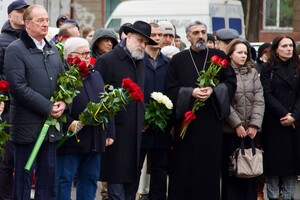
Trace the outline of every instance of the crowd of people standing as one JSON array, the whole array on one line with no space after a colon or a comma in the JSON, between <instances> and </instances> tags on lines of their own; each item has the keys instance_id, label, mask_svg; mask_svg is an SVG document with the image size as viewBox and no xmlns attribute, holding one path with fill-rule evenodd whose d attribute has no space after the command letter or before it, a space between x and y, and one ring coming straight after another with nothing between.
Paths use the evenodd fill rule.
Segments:
<instances>
[{"instance_id":1,"label":"crowd of people standing","mask_svg":"<svg viewBox=\"0 0 300 200\"><path fill-rule=\"evenodd\" d=\"M0 114L12 125L9 129L10 139L5 145L5 154L0 161L0 199L30 200L33 178L35 179L35 199L71 199L72 184L76 180L76 200L91 200L95 198L99 180L102 184L101 199L118 200L183 200L205 199L210 200L256 200L264 197L260 194L265 184L268 199L293 199L296 188L297 177L300 173L300 140L298 122L300 118L300 61L294 39L284 34L275 38L272 43L265 43L255 52L248 41L240 37L239 33L233 29L219 29L214 35L207 32L207 26L203 22L195 21L186 25L186 36L191 45L183 50L175 28L168 20L157 23L138 21L120 26L119 37L112 29L85 27L82 31L77 22L65 15L59 16L57 22L60 31L49 41L45 38L48 33L49 17L44 7L39 5L29 5L23 1L14 1L7 7L8 20L2 28L0 36L0 78L10 83L10 102L0 103ZM104 91L104 85L111 85L115 88L121 87L123 78L129 78L143 90L144 102L130 102L128 106L102 126L82 125L79 119L79 115L90 101L97 103L101 99L99 93ZM243 140L247 147L253 142L264 151L264 176L249 178L237 178L229 171L229 158ZM51 102L51 97L58 87L57 82L59 74L68 70L67 59L79 57L89 67L89 73L84 79L79 93L69 106L63 101ZM173 103L173 112L164 131L144 126L145 104L149 103L151 92L160 92L168 96ZM32 168L27 171L24 167L47 117L59 118L63 113L66 117L66 122L61 124L62 130L57 130L54 126L50 127ZM217 73L218 85L201 87L197 83L202 73L210 68L212 60L216 56L229 62ZM149 176L149 188L138 194L143 169ZM76 132L77 136L70 139L58 148L57 143L67 131ZM65 37L63 56L63 61L54 43L62 42L61 37ZM181 135L183 124L187 117L193 117L184 136ZM219 99L220 91L225 95L229 105ZM204 103L198 110L190 111L196 103ZM228 114L222 113L228 106Z\"/></svg>"}]
</instances>

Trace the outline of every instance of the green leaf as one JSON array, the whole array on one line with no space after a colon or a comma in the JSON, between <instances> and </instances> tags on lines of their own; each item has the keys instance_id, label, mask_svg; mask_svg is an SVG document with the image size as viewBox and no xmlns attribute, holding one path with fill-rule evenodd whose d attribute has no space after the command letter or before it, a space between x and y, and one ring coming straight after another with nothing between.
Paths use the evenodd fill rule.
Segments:
<instances>
[{"instance_id":1,"label":"green leaf","mask_svg":"<svg viewBox=\"0 0 300 200\"><path fill-rule=\"evenodd\" d=\"M66 116L65 115L61 115L60 118L61 122L65 122L64 123L66 122Z\"/></svg>"},{"instance_id":2,"label":"green leaf","mask_svg":"<svg viewBox=\"0 0 300 200\"><path fill-rule=\"evenodd\" d=\"M53 118L51 120L51 125L55 125L57 123L57 119Z\"/></svg>"},{"instance_id":3,"label":"green leaf","mask_svg":"<svg viewBox=\"0 0 300 200\"><path fill-rule=\"evenodd\" d=\"M56 122L58 123L55 123L55 127L59 132L60 130L60 123Z\"/></svg>"}]
</instances>

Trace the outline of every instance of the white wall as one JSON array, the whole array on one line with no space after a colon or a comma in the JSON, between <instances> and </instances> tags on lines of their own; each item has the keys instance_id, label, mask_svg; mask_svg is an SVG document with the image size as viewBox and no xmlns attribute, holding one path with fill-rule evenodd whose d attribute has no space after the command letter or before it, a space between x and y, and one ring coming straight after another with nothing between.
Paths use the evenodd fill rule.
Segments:
<instances>
[{"instance_id":1,"label":"white wall","mask_svg":"<svg viewBox=\"0 0 300 200\"><path fill-rule=\"evenodd\" d=\"M0 0L0 29L1 29L3 25L8 18L7 9L8 5L14 0Z\"/></svg>"}]
</instances>

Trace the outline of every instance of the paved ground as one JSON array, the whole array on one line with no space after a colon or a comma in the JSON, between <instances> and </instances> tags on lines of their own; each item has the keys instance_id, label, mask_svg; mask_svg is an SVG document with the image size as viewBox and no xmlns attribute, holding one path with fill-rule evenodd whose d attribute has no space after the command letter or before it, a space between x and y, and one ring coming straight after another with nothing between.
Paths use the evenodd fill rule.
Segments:
<instances>
[{"instance_id":1,"label":"paved ground","mask_svg":"<svg viewBox=\"0 0 300 200\"><path fill-rule=\"evenodd\" d=\"M294 200L300 200L300 183L299 181L296 188L296 192L294 196ZM95 200L102 200L100 193L100 184L98 181L98 189L97 191ZM72 192L71 196L72 200L76 200L76 189L74 186L72 189ZM267 199L266 194L266 186L264 189L264 193L265 199ZM34 194L34 190L32 193L32 197Z\"/></svg>"},{"instance_id":2,"label":"paved ground","mask_svg":"<svg viewBox=\"0 0 300 200\"><path fill-rule=\"evenodd\" d=\"M95 200L102 200L100 193L100 189L101 185L99 181L98 183L98 188L96 193L96 197ZM71 198L72 200L76 200L76 189L74 186L72 189Z\"/></svg>"}]
</instances>

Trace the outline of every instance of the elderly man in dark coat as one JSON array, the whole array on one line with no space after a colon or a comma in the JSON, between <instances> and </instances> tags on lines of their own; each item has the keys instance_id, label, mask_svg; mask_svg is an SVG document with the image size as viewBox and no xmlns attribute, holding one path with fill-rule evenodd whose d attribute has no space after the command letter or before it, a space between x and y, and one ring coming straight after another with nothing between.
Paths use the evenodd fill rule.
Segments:
<instances>
[{"instance_id":1,"label":"elderly man in dark coat","mask_svg":"<svg viewBox=\"0 0 300 200\"><path fill-rule=\"evenodd\" d=\"M28 173L24 168L26 163L45 121L49 115L55 118L59 118L66 108L66 104L62 101L54 102L49 101L57 87L57 79L59 74L63 72L63 64L56 48L49 43L45 38L48 32L49 17L47 12L42 6L36 5L32 5L26 9L24 15L25 29L27 30L22 32L20 38L9 45L6 51L4 62L5 73L7 80L11 85L10 92L11 96L10 113L11 122L12 126L10 130L11 138L15 148L14 199L17 200L29 200L31 191L31 183L33 168ZM56 200L56 141L61 139L62 133L51 126L48 131L45 139L37 155L36 164L37 179L35 190L35 199L39 200L43 199L52 200Z\"/></svg>"},{"instance_id":2,"label":"elderly man in dark coat","mask_svg":"<svg viewBox=\"0 0 300 200\"><path fill-rule=\"evenodd\" d=\"M174 55L169 65L169 69L166 80L166 93L171 99L175 105L176 115L174 138L174 152L171 167L169 186L169 200L194 200L198 199L213 200L220 199L220 181L221 159L223 121L220 117L221 106L225 107L225 102L219 102L217 99L216 91L221 85L214 87L199 88L196 83L201 70L207 70L210 64L210 58L215 55L226 59L226 55L221 50L206 48L206 42L207 38L206 31L206 25L198 21L187 25L186 29L187 37L191 43L191 48ZM223 68L218 74L218 78L220 82L224 86L223 91L227 88L228 96L227 98L232 99L236 89L236 77L233 68L229 66ZM183 139L180 136L180 129L185 113L192 109L193 104L196 99L205 101L205 105L195 112L195 118L189 126Z\"/></svg>"},{"instance_id":3,"label":"elderly man in dark coat","mask_svg":"<svg viewBox=\"0 0 300 200\"><path fill-rule=\"evenodd\" d=\"M126 108L118 113L115 118L115 130L116 134L114 143L112 146L108 147L102 158L101 173L100 175L102 180L108 182L108 189L109 199L134 200L136 194L138 179L138 165L140 145L143 124L144 114L144 104L142 103L131 102ZM127 35L127 39L123 41L112 50L109 52L104 54L98 58L94 66L96 70L99 70L104 80L104 84L110 84L116 87L121 87L122 79L129 77L142 88L144 87L145 68L145 64L143 61L145 48L147 44L158 44L150 38L151 31L151 27L148 23L141 21L137 21L131 26L124 27L124 31Z\"/></svg>"},{"instance_id":4,"label":"elderly man in dark coat","mask_svg":"<svg viewBox=\"0 0 300 200\"><path fill-rule=\"evenodd\" d=\"M7 10L8 16L8 20L4 24L1 30L0 39L0 78L5 80L4 69L4 58L6 49L9 45L11 43L20 37L20 33L24 28L23 14L25 10L29 5L23 1L14 1L8 6ZM13 151L13 146L11 142L7 141L4 147L5 149L5 153L3 157L0 154L0 199L5 200L12 199L13 183L14 160ZM5 111L2 115L2 119L9 122L9 114L8 110L9 106L9 102L5 102ZM9 133L9 129L5 132Z\"/></svg>"}]
</instances>

